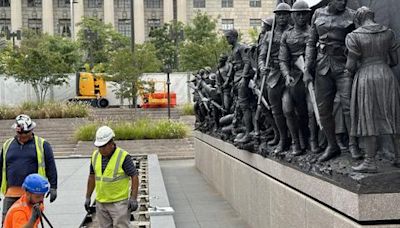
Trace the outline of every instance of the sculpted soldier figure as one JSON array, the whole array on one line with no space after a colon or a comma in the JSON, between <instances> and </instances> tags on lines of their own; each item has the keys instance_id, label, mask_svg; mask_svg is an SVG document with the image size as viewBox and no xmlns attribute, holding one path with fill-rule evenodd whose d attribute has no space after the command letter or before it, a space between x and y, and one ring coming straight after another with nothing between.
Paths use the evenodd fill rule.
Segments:
<instances>
[{"instance_id":1,"label":"sculpted soldier figure","mask_svg":"<svg viewBox=\"0 0 400 228\"><path fill-rule=\"evenodd\" d=\"M194 90L193 93L193 98L195 115L196 119L195 123L195 127L198 128L202 126L205 122L205 119L207 115L207 110L203 103L202 99L201 86L201 78L204 73L204 69L200 69L198 73L194 75L196 76L195 77L192 81L191 79L191 83L189 86Z\"/></svg>"},{"instance_id":2,"label":"sculpted soldier figure","mask_svg":"<svg viewBox=\"0 0 400 228\"><path fill-rule=\"evenodd\" d=\"M299 0L294 3L292 10L292 17L294 22L294 26L283 33L281 41L280 53L279 55L281 72L285 80L286 89L284 91L282 100L283 104L283 111L285 115L288 127L292 137L292 155L301 155L305 150L305 140L308 135L308 114L306 96L307 92L303 82L302 81L303 73L301 69L294 64L299 58L303 58L305 54L306 42L309 36L309 29L308 22L310 9L307 3L303 0ZM317 146L317 130L315 121L312 110L312 104L310 105L311 111L310 119L309 121L311 124L310 128L312 135L310 142L312 152L318 151ZM299 133L300 132L301 139L300 140Z\"/></svg>"},{"instance_id":3,"label":"sculpted soldier figure","mask_svg":"<svg viewBox=\"0 0 400 228\"><path fill-rule=\"evenodd\" d=\"M268 17L264 19L261 19L262 23L261 30L257 40L258 55L260 53L264 38L266 33L272 29L273 17Z\"/></svg>"},{"instance_id":4,"label":"sculpted soldier figure","mask_svg":"<svg viewBox=\"0 0 400 228\"><path fill-rule=\"evenodd\" d=\"M306 72L303 79L306 84L312 81L312 74L315 68L315 86L316 98L322 127L328 141L328 145L323 154L319 157L318 161L322 162L330 159L340 154L340 149L336 141L335 128L335 122L332 114L335 95L339 94L344 117L346 124L346 128L350 130L350 98L352 79L348 75L344 74L344 70L346 62L346 48L344 43L346 35L354 29L353 18L354 12L346 7L348 0L332 0L328 6L316 10L312 18L310 36L307 44L306 53ZM360 158L361 154L358 150L356 138L352 136L349 141L349 149L353 158Z\"/></svg>"},{"instance_id":5,"label":"sculpted soldier figure","mask_svg":"<svg viewBox=\"0 0 400 228\"><path fill-rule=\"evenodd\" d=\"M251 76L249 73L251 70L250 61L247 51L251 50L247 47L237 42L238 36L238 32L234 29L233 29L226 32L225 35L227 41L232 47L232 51L231 60L233 65L234 73L234 83L233 90L235 95L237 95L236 107L235 111L237 117L240 111L243 115L243 122L246 128L246 131L242 138L237 140L238 143L244 143L249 142L251 138L250 133L253 128L252 118L252 114L250 105L252 97L252 93L248 85ZM238 124L238 119L235 120L236 124Z\"/></svg>"},{"instance_id":6,"label":"sculpted soldier figure","mask_svg":"<svg viewBox=\"0 0 400 228\"><path fill-rule=\"evenodd\" d=\"M228 56L224 54L222 54L219 59L219 63L217 72L217 86L219 86L221 90L224 109L228 112L230 112L232 100L231 93L233 78L234 74L233 70L233 66L228 60Z\"/></svg>"},{"instance_id":7,"label":"sculpted soldier figure","mask_svg":"<svg viewBox=\"0 0 400 228\"><path fill-rule=\"evenodd\" d=\"M283 32L287 29L290 15L290 6L285 3L279 3L274 12L275 14L276 26L275 30L267 33L264 39L264 43L259 57L259 67L260 65L262 75L268 72L267 81L266 79L268 98L269 99L273 116L279 132L279 142L274 152L278 153L286 150L289 145L287 134L286 120L283 114L282 105L282 99L283 91L285 88L285 82L282 76L279 64L279 57L280 42ZM273 37L269 63L266 63L268 48L268 37L272 35Z\"/></svg>"},{"instance_id":8,"label":"sculpted soldier figure","mask_svg":"<svg viewBox=\"0 0 400 228\"><path fill-rule=\"evenodd\" d=\"M353 167L353 171L364 172L377 172L377 167L375 161L375 156L377 152L376 139L378 135L392 135L394 143L394 150L395 158L394 165L400 167L399 151L400 147L400 86L390 67L397 65L398 61L397 49L399 45L395 41L395 36L393 31L384 26L377 24L374 20L374 12L366 7L362 7L357 10L354 21L357 29L351 33L346 38L346 45L349 50L346 67L346 75L352 77L355 73L352 91L351 104L350 108L352 122L351 135L364 138L366 154L365 159L359 166Z\"/></svg>"}]
</instances>

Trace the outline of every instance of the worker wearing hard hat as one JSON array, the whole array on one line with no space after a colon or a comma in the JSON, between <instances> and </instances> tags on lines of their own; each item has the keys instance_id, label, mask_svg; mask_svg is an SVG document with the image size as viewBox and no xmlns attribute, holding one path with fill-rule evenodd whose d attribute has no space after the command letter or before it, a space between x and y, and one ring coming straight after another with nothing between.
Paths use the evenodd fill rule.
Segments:
<instances>
[{"instance_id":1,"label":"worker wearing hard hat","mask_svg":"<svg viewBox=\"0 0 400 228\"><path fill-rule=\"evenodd\" d=\"M52 148L49 142L38 136L33 132L36 126L36 124L28 115L22 114L17 116L15 122L11 127L15 129L16 133L15 137L10 138L5 141L2 147L0 158L0 168L2 171L2 175L0 175L1 191L4 196L2 215L3 222L8 209L25 193L22 187L25 178L30 174L37 173L48 179L50 183L50 202L53 202L57 197L57 171Z\"/></svg>"},{"instance_id":2,"label":"worker wearing hard hat","mask_svg":"<svg viewBox=\"0 0 400 228\"><path fill-rule=\"evenodd\" d=\"M21 198L14 203L8 211L3 225L4 228L15 228L17 227L34 228L38 227L40 217L44 208L43 203L44 195L48 192L50 188L50 184L45 178L38 174L29 174L25 179L22 185L22 187L25 191Z\"/></svg>"},{"instance_id":3,"label":"worker wearing hard hat","mask_svg":"<svg viewBox=\"0 0 400 228\"><path fill-rule=\"evenodd\" d=\"M130 216L131 212L136 210L138 206L137 198L138 188L138 173L128 152L116 146L113 139L115 135L112 129L107 126L102 126L97 130L94 145L99 148L94 151L91 159L90 172L87 187L86 200L84 205L86 210L90 213L91 196L94 190L96 190L96 214L101 228L124 227L130 227Z\"/></svg>"}]
</instances>

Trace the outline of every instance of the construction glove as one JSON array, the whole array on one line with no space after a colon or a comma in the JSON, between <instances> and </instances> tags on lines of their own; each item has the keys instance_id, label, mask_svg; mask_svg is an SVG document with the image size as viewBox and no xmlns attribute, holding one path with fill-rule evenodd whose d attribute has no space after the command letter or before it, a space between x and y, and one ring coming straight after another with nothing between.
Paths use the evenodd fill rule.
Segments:
<instances>
[{"instance_id":1,"label":"construction glove","mask_svg":"<svg viewBox=\"0 0 400 228\"><path fill-rule=\"evenodd\" d=\"M91 213L90 207L91 199L92 198L86 198L84 206L86 211L89 213Z\"/></svg>"},{"instance_id":2,"label":"construction glove","mask_svg":"<svg viewBox=\"0 0 400 228\"><path fill-rule=\"evenodd\" d=\"M29 221L31 224L34 224L39 217L41 216L40 205L38 202L37 204L33 205L32 209L32 213Z\"/></svg>"},{"instance_id":3,"label":"construction glove","mask_svg":"<svg viewBox=\"0 0 400 228\"><path fill-rule=\"evenodd\" d=\"M50 195L50 203L54 202L57 197L57 189L51 188L49 192L47 193L46 198Z\"/></svg>"},{"instance_id":4,"label":"construction glove","mask_svg":"<svg viewBox=\"0 0 400 228\"><path fill-rule=\"evenodd\" d=\"M137 198L130 198L128 202L128 210L130 210L130 212L136 211L138 207L138 203L136 199Z\"/></svg>"}]
</instances>

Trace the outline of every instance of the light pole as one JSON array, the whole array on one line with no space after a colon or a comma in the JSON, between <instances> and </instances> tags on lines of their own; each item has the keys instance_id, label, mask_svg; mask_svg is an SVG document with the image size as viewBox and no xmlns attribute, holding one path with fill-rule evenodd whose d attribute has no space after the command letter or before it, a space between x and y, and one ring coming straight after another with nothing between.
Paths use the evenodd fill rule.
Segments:
<instances>
[{"instance_id":1,"label":"light pole","mask_svg":"<svg viewBox=\"0 0 400 228\"><path fill-rule=\"evenodd\" d=\"M16 46L15 43L15 39L20 40L21 40L21 30L16 30L18 31L12 32L8 31L7 34L6 40L7 38L7 40L11 40L12 39L13 44L13 48L14 50Z\"/></svg>"},{"instance_id":2,"label":"light pole","mask_svg":"<svg viewBox=\"0 0 400 228\"><path fill-rule=\"evenodd\" d=\"M170 94L170 84L171 84L170 80L170 76L171 70L172 72L171 66L168 62L165 67L165 71L167 74L167 83L166 81L167 87L167 99L168 105L167 103L168 115L168 116L169 121L171 117L170 108L171 103Z\"/></svg>"}]
</instances>

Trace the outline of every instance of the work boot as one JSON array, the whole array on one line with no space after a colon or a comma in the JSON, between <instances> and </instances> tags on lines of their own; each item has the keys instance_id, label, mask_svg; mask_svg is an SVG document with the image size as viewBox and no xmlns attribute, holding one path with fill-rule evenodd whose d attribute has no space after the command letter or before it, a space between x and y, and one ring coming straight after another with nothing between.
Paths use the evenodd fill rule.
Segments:
<instances>
[{"instance_id":1,"label":"work boot","mask_svg":"<svg viewBox=\"0 0 400 228\"><path fill-rule=\"evenodd\" d=\"M271 146L277 145L278 144L280 139L279 135L279 131L274 118L272 114L269 111L265 113L266 115L266 120L269 125L270 123L270 127L272 130L272 134L273 132L274 138L272 140L268 141L268 145Z\"/></svg>"},{"instance_id":2,"label":"work boot","mask_svg":"<svg viewBox=\"0 0 400 228\"><path fill-rule=\"evenodd\" d=\"M280 140L274 151L274 153L280 153L289 149L290 144L288 139L287 137L285 138Z\"/></svg>"},{"instance_id":3,"label":"work boot","mask_svg":"<svg viewBox=\"0 0 400 228\"><path fill-rule=\"evenodd\" d=\"M319 162L323 162L327 161L336 156L340 155L341 152L339 147L336 145L330 146L332 145L328 145L324 152L318 159Z\"/></svg>"},{"instance_id":4,"label":"work boot","mask_svg":"<svg viewBox=\"0 0 400 228\"><path fill-rule=\"evenodd\" d=\"M286 125L285 116L284 118L283 114L278 114L280 115L274 115L274 120L275 118L276 125L279 131L279 137L280 139L278 144L274 151L274 153L279 153L284 151L287 150L290 145L290 143L287 136Z\"/></svg>"},{"instance_id":5,"label":"work boot","mask_svg":"<svg viewBox=\"0 0 400 228\"><path fill-rule=\"evenodd\" d=\"M250 142L252 138L250 135L251 134L246 133L244 136L236 141L238 143L244 143L242 144Z\"/></svg>"},{"instance_id":6,"label":"work boot","mask_svg":"<svg viewBox=\"0 0 400 228\"><path fill-rule=\"evenodd\" d=\"M400 148L400 137L397 135L392 135L393 142L394 148L394 158L393 165L398 168L400 168L400 153L399 155L400 151L399 152Z\"/></svg>"},{"instance_id":7,"label":"work boot","mask_svg":"<svg viewBox=\"0 0 400 228\"><path fill-rule=\"evenodd\" d=\"M316 154L320 152L320 149L316 140L310 140L310 144L309 142L311 152Z\"/></svg>"},{"instance_id":8,"label":"work boot","mask_svg":"<svg viewBox=\"0 0 400 228\"><path fill-rule=\"evenodd\" d=\"M310 138L309 143L310 149L312 153L319 153L320 151L320 149L318 143L318 125L315 119L315 115L312 113L310 114L309 115L308 122L308 126L310 133Z\"/></svg>"},{"instance_id":9,"label":"work boot","mask_svg":"<svg viewBox=\"0 0 400 228\"><path fill-rule=\"evenodd\" d=\"M347 150L348 148L343 141L343 135L341 134L336 134L336 140L339 147L341 151Z\"/></svg>"},{"instance_id":10,"label":"work boot","mask_svg":"<svg viewBox=\"0 0 400 228\"><path fill-rule=\"evenodd\" d=\"M376 173L377 171L377 167L375 159L376 153L377 153L376 148L377 148L376 141L376 137L372 136L368 137L365 137L365 143L366 157L363 162L359 165L354 167L352 167L353 171L363 173Z\"/></svg>"},{"instance_id":11,"label":"work boot","mask_svg":"<svg viewBox=\"0 0 400 228\"><path fill-rule=\"evenodd\" d=\"M294 143L293 141L292 150L291 154L295 156L298 156L303 154L304 152L304 150L302 150L301 146L298 140L296 143L296 140Z\"/></svg>"},{"instance_id":12,"label":"work boot","mask_svg":"<svg viewBox=\"0 0 400 228\"><path fill-rule=\"evenodd\" d=\"M363 162L359 165L357 166L353 166L352 169L353 171L363 173L375 173L377 172L377 168L376 164L375 159L371 158L365 158Z\"/></svg>"},{"instance_id":13,"label":"work boot","mask_svg":"<svg viewBox=\"0 0 400 228\"><path fill-rule=\"evenodd\" d=\"M360 150L357 145L350 145L349 148L349 152L350 152L353 159L358 160L362 158L363 156L363 155L360 151Z\"/></svg>"},{"instance_id":14,"label":"work boot","mask_svg":"<svg viewBox=\"0 0 400 228\"><path fill-rule=\"evenodd\" d=\"M245 136L245 134L243 133L238 133L235 138L234 141L235 142L236 142Z\"/></svg>"},{"instance_id":15,"label":"work boot","mask_svg":"<svg viewBox=\"0 0 400 228\"><path fill-rule=\"evenodd\" d=\"M268 141L268 145L271 146L273 146L279 143L280 140L279 133L277 130L278 129L273 129L274 131L273 130L274 138L272 140Z\"/></svg>"}]
</instances>

